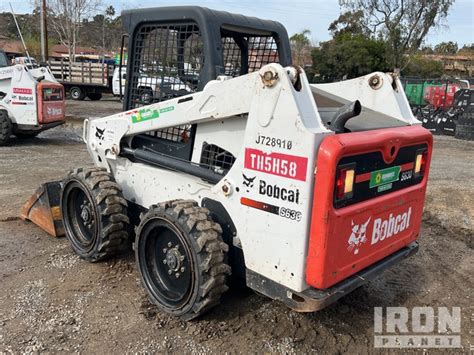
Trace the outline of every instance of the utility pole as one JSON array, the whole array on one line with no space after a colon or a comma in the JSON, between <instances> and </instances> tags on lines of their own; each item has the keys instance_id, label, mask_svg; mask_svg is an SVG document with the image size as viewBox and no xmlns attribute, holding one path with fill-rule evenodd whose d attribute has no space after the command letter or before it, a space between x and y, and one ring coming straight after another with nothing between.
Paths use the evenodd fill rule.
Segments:
<instances>
[{"instance_id":1,"label":"utility pole","mask_svg":"<svg viewBox=\"0 0 474 355\"><path fill-rule=\"evenodd\" d=\"M43 62L47 62L48 58L48 50L47 29L47 13L46 0L41 0L40 19L41 25L40 23L41 37L41 52L42 60Z\"/></svg>"}]
</instances>

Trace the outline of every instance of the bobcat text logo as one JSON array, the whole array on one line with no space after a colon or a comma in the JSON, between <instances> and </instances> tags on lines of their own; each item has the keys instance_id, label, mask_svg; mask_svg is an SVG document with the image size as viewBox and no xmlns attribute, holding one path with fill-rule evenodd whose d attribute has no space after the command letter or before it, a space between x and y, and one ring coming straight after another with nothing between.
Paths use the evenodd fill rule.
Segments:
<instances>
[{"instance_id":1,"label":"bobcat text logo","mask_svg":"<svg viewBox=\"0 0 474 355\"><path fill-rule=\"evenodd\" d=\"M410 221L412 210L411 206L406 212L395 216L392 214L389 215L388 219L383 220L382 218L378 218L374 220L374 225L372 233L372 239L371 244L373 245L387 238L389 238L403 231L408 229L410 225Z\"/></svg>"},{"instance_id":2,"label":"bobcat text logo","mask_svg":"<svg viewBox=\"0 0 474 355\"><path fill-rule=\"evenodd\" d=\"M350 236L348 240L348 250L352 252L356 255L359 253L359 249L367 240L366 236L367 228L368 225L371 219L371 217L369 217L369 218L365 223L361 224L354 224L353 220L352 222L352 231Z\"/></svg>"}]
</instances>

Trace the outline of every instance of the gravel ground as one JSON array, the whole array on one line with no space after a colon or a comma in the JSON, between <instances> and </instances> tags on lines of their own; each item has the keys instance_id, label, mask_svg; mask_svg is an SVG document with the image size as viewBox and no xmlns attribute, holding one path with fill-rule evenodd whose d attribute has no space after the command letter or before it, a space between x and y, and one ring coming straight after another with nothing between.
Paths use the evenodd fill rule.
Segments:
<instances>
[{"instance_id":1,"label":"gravel ground","mask_svg":"<svg viewBox=\"0 0 474 355\"><path fill-rule=\"evenodd\" d=\"M225 295L220 306L196 321L184 322L160 312L149 303L140 284L132 253L127 253L114 260L94 264L86 263L73 254L65 238L53 239L34 225L18 220L19 208L41 182L61 178L70 168L90 165L86 149L79 139L81 120L98 112L99 116L121 111L120 103L111 99L98 102L68 102L69 124L43 133L33 140L13 141L9 147L0 147L0 283L0 352L28 353L35 352L179 352L184 353L225 352L248 352L299 353L303 352L360 353L373 352L373 307L396 306L458 306L462 308L462 352L468 352L473 341L472 308L474 204L474 142L459 141L451 137L436 137L420 249L420 253L388 271L376 280L361 288L322 311L310 314L299 314L274 301L259 296L244 287L234 287Z\"/></svg>"}]
</instances>

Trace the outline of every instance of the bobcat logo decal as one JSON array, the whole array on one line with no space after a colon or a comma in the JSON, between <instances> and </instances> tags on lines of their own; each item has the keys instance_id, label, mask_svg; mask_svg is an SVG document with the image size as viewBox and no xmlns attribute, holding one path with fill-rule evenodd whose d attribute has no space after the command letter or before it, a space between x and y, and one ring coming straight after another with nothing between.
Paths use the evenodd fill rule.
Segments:
<instances>
[{"instance_id":1,"label":"bobcat logo decal","mask_svg":"<svg viewBox=\"0 0 474 355\"><path fill-rule=\"evenodd\" d=\"M349 251L354 253L356 256L359 252L360 247L367 241L366 235L367 227L371 219L371 217L369 217L369 218L365 223L361 224L354 224L353 220L352 222L352 231L350 236L348 240L348 248L347 248Z\"/></svg>"}]
</instances>

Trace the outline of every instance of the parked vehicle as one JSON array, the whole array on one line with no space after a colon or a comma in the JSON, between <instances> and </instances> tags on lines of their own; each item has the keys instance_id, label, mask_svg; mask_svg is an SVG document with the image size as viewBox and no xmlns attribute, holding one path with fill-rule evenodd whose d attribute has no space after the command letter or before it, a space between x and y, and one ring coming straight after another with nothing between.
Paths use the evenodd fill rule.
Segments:
<instances>
[{"instance_id":1,"label":"parked vehicle","mask_svg":"<svg viewBox=\"0 0 474 355\"><path fill-rule=\"evenodd\" d=\"M91 100L100 100L103 93L112 93L112 82L113 66L103 62L70 62L67 60L63 59L61 60L52 60L48 61L49 68L55 77L65 88L72 100L83 100L87 97Z\"/></svg>"},{"instance_id":2,"label":"parked vehicle","mask_svg":"<svg viewBox=\"0 0 474 355\"><path fill-rule=\"evenodd\" d=\"M36 136L40 132L64 123L65 114L64 87L56 81L48 68L35 66L32 61L9 66L6 54L0 49L0 146L9 143L12 134L19 138L28 138Z\"/></svg>"},{"instance_id":3,"label":"parked vehicle","mask_svg":"<svg viewBox=\"0 0 474 355\"><path fill-rule=\"evenodd\" d=\"M187 93L191 93L192 91L191 87L183 82L178 77L162 76L158 76L154 77L150 74L142 70L137 85L138 93L140 96L140 100L144 103L149 104L160 99L164 96L170 98L180 96ZM113 78L113 94L117 96L120 95L119 78L119 68L115 68ZM122 93L125 93L126 75L126 68L122 68L122 78L121 82L122 86Z\"/></svg>"}]
</instances>

